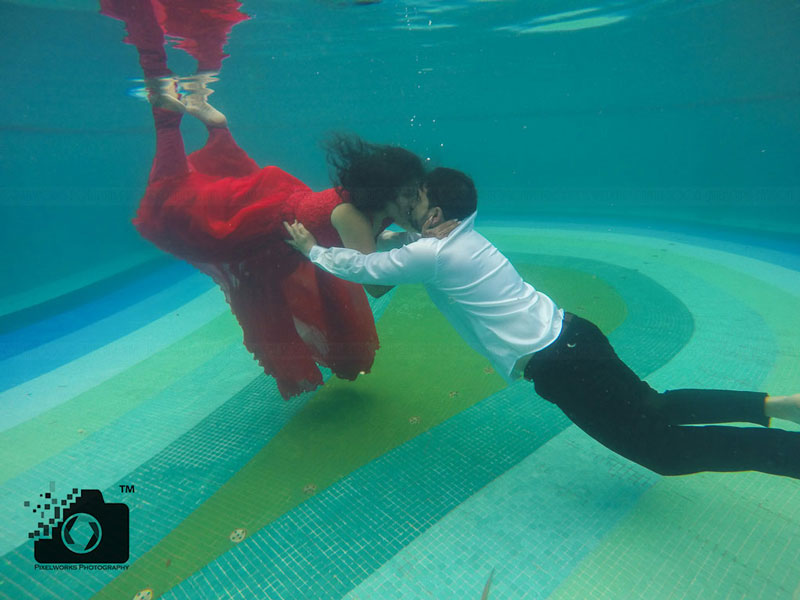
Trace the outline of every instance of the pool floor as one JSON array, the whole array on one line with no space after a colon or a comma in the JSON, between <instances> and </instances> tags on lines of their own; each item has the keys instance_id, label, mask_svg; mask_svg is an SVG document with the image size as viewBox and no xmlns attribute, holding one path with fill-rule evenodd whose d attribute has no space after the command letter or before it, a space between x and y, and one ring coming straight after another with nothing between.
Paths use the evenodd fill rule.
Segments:
<instances>
[{"instance_id":1,"label":"pool floor","mask_svg":"<svg viewBox=\"0 0 800 600\"><path fill-rule=\"evenodd\" d=\"M130 598L413 599L501 599L800 599L800 481L752 472L661 477L614 454L584 434L523 381L509 386L459 338L417 286L405 286L372 303L381 343L372 372L354 382L331 379L320 390L285 403L242 345L241 333L221 293L208 278L184 264L147 252L14 298L0 318L0 426L4 461L0 461L0 599ZM800 391L800 260L789 251L725 239L630 227L550 225L487 225L480 230L508 255L526 279L565 308L595 321L608 335L621 357L657 389L691 387L765 390L776 394ZM30 533L48 526L56 504L88 489L100 490L114 515L127 508L129 541L130 559L113 569L100 564L53 571L36 562Z\"/></svg>"}]
</instances>

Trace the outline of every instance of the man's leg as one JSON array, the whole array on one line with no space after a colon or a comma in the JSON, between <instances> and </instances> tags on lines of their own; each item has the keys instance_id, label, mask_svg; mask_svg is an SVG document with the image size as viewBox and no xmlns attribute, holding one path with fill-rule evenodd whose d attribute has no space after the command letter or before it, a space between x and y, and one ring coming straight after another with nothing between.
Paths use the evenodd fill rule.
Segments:
<instances>
[{"instance_id":1,"label":"man's leg","mask_svg":"<svg viewBox=\"0 0 800 600\"><path fill-rule=\"evenodd\" d=\"M765 400L765 413L767 417L785 419L800 424L800 393L787 396L767 396Z\"/></svg>"},{"instance_id":2,"label":"man's leg","mask_svg":"<svg viewBox=\"0 0 800 600\"><path fill-rule=\"evenodd\" d=\"M525 377L535 382L537 393L558 405L573 422L598 441L629 459L662 474L676 475L705 471L731 471L754 470L800 478L800 433L762 429L731 427L687 427L673 424L676 419L686 422L686 415L702 416L703 421L719 422L722 418L766 424L763 409L764 394L712 391L702 394L689 390L659 394L639 378L617 356L603 334L592 323L575 317L556 342L533 358L526 369ZM724 414L709 414L724 408Z\"/></svg>"},{"instance_id":3,"label":"man's leg","mask_svg":"<svg viewBox=\"0 0 800 600\"><path fill-rule=\"evenodd\" d=\"M747 471L756 471L800 479L800 433L755 427L662 425L630 431L630 436L618 441L616 451L662 475L680 475L708 471L726 472Z\"/></svg>"},{"instance_id":4,"label":"man's leg","mask_svg":"<svg viewBox=\"0 0 800 600\"><path fill-rule=\"evenodd\" d=\"M704 424L747 422L769 427L769 417L765 412L765 401L768 396L764 393L726 390L696 389L680 389L647 395L645 399L642 409L658 416L671 425Z\"/></svg>"}]
</instances>

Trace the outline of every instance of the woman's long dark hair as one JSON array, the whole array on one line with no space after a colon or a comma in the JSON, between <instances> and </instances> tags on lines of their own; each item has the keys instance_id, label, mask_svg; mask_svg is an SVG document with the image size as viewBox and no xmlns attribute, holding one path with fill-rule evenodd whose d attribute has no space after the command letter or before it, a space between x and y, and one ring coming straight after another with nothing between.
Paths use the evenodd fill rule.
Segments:
<instances>
[{"instance_id":1,"label":"woman's long dark hair","mask_svg":"<svg viewBox=\"0 0 800 600\"><path fill-rule=\"evenodd\" d=\"M354 134L334 133L323 144L331 170L332 183L341 191L346 191L352 204L361 211L369 213L380 210L389 202L395 200L399 193L407 188L414 190L419 188L425 175L425 170L422 160L412 152L396 146L370 144Z\"/></svg>"}]
</instances>

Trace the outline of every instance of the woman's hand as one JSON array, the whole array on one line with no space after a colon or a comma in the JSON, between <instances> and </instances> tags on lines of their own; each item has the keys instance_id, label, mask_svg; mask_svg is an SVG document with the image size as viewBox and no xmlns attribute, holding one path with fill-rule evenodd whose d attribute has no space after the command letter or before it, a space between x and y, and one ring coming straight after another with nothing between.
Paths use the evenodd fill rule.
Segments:
<instances>
[{"instance_id":1,"label":"woman's hand","mask_svg":"<svg viewBox=\"0 0 800 600\"><path fill-rule=\"evenodd\" d=\"M448 236L461 222L457 220L450 220L440 223L435 226L431 226L435 218L435 215L431 215L422 226L421 233L422 237L435 237L439 239L442 239Z\"/></svg>"},{"instance_id":2,"label":"woman's hand","mask_svg":"<svg viewBox=\"0 0 800 600\"><path fill-rule=\"evenodd\" d=\"M285 242L308 257L311 249L316 244L316 240L312 234L299 222L296 219L292 225L284 221L284 226L292 239Z\"/></svg>"}]
</instances>

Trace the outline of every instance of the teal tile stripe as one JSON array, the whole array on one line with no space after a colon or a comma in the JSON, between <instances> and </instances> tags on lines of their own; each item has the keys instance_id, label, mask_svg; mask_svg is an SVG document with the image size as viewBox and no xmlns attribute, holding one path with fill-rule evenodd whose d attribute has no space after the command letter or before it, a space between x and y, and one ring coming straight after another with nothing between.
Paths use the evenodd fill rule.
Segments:
<instances>
[{"instance_id":1,"label":"teal tile stripe","mask_svg":"<svg viewBox=\"0 0 800 600\"><path fill-rule=\"evenodd\" d=\"M545 599L572 573L575 568L637 504L642 494L661 478L657 475L623 458L595 442L575 426L570 426L507 472L461 504L346 596L344 600L371 599L435 598L439 600L478 599L490 572L495 570L490 597Z\"/></svg>"}]
</instances>

